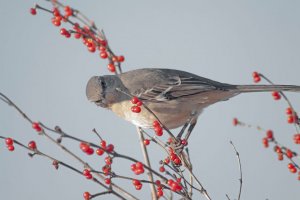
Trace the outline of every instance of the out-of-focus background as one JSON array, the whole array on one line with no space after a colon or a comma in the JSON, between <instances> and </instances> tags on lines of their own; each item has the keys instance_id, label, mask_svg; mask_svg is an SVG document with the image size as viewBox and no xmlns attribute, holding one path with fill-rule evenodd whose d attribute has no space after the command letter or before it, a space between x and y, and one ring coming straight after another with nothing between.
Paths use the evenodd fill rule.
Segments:
<instances>
[{"instance_id":1,"label":"out-of-focus background","mask_svg":"<svg viewBox=\"0 0 300 200\"><path fill-rule=\"evenodd\" d=\"M199 1L159 0L147 1L97 1L62 1L80 10L94 20L99 28L103 28L115 53L125 55L124 71L148 67L172 68L188 71L217 81L236 84L252 84L252 72L256 70L266 75L276 83L300 85L299 75L300 53L300 2L272 0L260 1ZM35 16L29 15L29 9L35 3L51 8L50 4L42 0L36 1L31 0L17 3L13 1L0 1L1 30L0 35L0 91L8 96L33 119L44 123L52 127L59 124L63 130L77 137L97 142L97 137L90 132L95 127L109 143L113 143L118 151L142 159L135 127L106 110L99 108L86 100L85 87L90 76L108 74L106 67L107 62L88 52L81 42L74 39L66 39L59 34L59 29L51 24L51 15L41 11ZM242 199L248 200L255 199L298 199L300 194L298 177L288 171L286 160L279 163L276 155L272 150L263 148L261 140L264 135L256 130L232 126L232 118L237 117L246 122L273 130L276 137L281 143L299 151L299 146L292 144L292 137L295 132L294 127L286 123L285 110L287 106L283 101L274 101L269 93L240 95L226 102L219 103L207 108L201 116L189 142L194 171L213 199L226 199L225 193L233 199L237 197L239 185L239 175L236 156L228 141L233 141L240 154L243 172L243 184ZM0 186L1 199L11 200L22 199L42 200L63 199L82 199L82 192L98 193L104 190L99 186L62 167L56 172L49 160L39 157L29 158L26 151L18 147L13 152L8 152L3 141L0 141ZM15 110L0 102L0 135L13 137L25 143L34 139L41 150L78 167L81 167L62 151L35 132L30 126ZM100 169L104 163L103 159L96 156L88 157L82 153L75 142L64 139L63 143L71 148L95 167ZM130 162L115 160L114 170L126 175L133 175L130 169ZM154 144L149 149L154 167L158 168L158 160L164 158L164 153L160 154ZM300 94L287 93L299 112ZM136 195L142 199L150 199L148 186L144 185L143 189ZM114 180L130 191L136 191L130 181ZM104 196L97 199L116 199L111 196ZM195 193L194 199L205 199L200 195Z\"/></svg>"}]
</instances>

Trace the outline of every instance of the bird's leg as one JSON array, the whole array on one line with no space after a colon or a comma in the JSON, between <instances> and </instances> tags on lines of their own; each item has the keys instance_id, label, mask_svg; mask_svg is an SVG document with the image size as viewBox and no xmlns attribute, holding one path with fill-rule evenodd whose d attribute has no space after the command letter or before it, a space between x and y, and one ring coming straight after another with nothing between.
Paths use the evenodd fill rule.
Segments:
<instances>
[{"instance_id":1,"label":"bird's leg","mask_svg":"<svg viewBox=\"0 0 300 200\"><path fill-rule=\"evenodd\" d=\"M187 142L189 138L191 133L193 130L197 122L197 120L195 117L191 122L186 135L185 134L185 139Z\"/></svg>"},{"instance_id":2,"label":"bird's leg","mask_svg":"<svg viewBox=\"0 0 300 200\"><path fill-rule=\"evenodd\" d=\"M186 122L176 137L176 139L181 140L181 138L186 129L190 123L191 121L190 120Z\"/></svg>"},{"instance_id":3,"label":"bird's leg","mask_svg":"<svg viewBox=\"0 0 300 200\"><path fill-rule=\"evenodd\" d=\"M185 145L186 147L187 143L189 137L197 122L197 118L191 118L191 119L188 123L189 126L186 134L184 138L184 140L186 141L182 142L183 140L181 138L182 134L179 138L177 135L178 142L175 145L175 150L179 153L181 153ZM185 124L183 128L185 129L188 127L184 127L187 125ZM179 135L181 132L178 134Z\"/></svg>"}]
</instances>

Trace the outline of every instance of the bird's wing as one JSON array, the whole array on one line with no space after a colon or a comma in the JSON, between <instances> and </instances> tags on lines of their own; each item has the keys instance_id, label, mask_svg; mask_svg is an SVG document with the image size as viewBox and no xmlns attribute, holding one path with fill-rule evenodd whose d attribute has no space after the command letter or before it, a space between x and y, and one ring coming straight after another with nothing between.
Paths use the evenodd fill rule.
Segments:
<instances>
[{"instance_id":1,"label":"bird's wing","mask_svg":"<svg viewBox=\"0 0 300 200\"><path fill-rule=\"evenodd\" d=\"M166 79L165 80L153 85L153 87L147 88L143 88L143 87L134 92L133 96L134 95L138 97L142 100L151 101L159 101L159 102L172 100L184 97L187 97L208 91L215 90L217 89L216 86L212 85L204 80L202 80L192 77L188 77L177 75L179 76L173 76L165 77Z\"/></svg>"},{"instance_id":2,"label":"bird's wing","mask_svg":"<svg viewBox=\"0 0 300 200\"><path fill-rule=\"evenodd\" d=\"M198 76L194 74L178 70L168 69L146 68L148 69L138 69L123 73L119 77L124 85L132 95L134 95L145 101L158 102L164 102L176 99L184 100L187 98L191 98L195 97L195 95L206 92L220 90L225 90L230 89L232 85L220 83L203 77Z\"/></svg>"}]
</instances>

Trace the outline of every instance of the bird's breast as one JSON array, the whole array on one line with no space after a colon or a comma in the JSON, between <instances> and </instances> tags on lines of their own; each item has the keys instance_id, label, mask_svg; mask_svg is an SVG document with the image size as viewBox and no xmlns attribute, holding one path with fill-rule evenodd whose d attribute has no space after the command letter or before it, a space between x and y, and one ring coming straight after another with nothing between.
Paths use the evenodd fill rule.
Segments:
<instances>
[{"instance_id":1,"label":"bird's breast","mask_svg":"<svg viewBox=\"0 0 300 200\"><path fill-rule=\"evenodd\" d=\"M120 117L132 123L137 126L145 128L151 128L152 126L152 124L155 119L155 117L150 113L145 108L141 107L141 111L140 113L136 113L131 111L131 107L134 106L130 101L122 101L122 102L114 104L111 106L111 110Z\"/></svg>"}]
</instances>

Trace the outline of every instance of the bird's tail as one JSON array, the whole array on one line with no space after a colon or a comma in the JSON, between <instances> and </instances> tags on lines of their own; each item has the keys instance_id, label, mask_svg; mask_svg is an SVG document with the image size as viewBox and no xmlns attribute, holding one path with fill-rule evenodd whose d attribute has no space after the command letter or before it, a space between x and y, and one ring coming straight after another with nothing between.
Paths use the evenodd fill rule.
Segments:
<instances>
[{"instance_id":1,"label":"bird's tail","mask_svg":"<svg viewBox=\"0 0 300 200\"><path fill-rule=\"evenodd\" d=\"M262 92L279 91L283 91L296 92L300 92L300 86L292 85L237 85L236 88L238 91L239 92L243 93L250 92Z\"/></svg>"}]
</instances>

